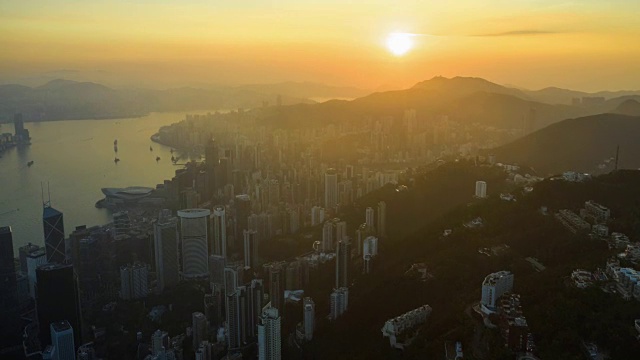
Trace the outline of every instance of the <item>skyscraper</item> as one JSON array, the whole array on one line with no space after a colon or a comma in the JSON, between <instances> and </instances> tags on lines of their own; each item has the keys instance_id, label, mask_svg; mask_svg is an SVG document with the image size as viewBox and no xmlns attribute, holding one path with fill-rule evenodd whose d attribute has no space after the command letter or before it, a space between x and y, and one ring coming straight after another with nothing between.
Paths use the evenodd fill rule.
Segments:
<instances>
[{"instance_id":1,"label":"skyscraper","mask_svg":"<svg viewBox=\"0 0 640 360\"><path fill-rule=\"evenodd\" d=\"M169 340L170 340L168 332L157 329L152 335L152 346L151 350L153 355L157 355L157 354L161 353L162 349L169 349Z\"/></svg>"},{"instance_id":2,"label":"skyscraper","mask_svg":"<svg viewBox=\"0 0 640 360\"><path fill-rule=\"evenodd\" d=\"M8 308L15 303L16 289L16 276L13 253L14 255L13 244L12 231L10 227L0 227L0 306L3 310Z\"/></svg>"},{"instance_id":3,"label":"skyscraper","mask_svg":"<svg viewBox=\"0 0 640 360\"><path fill-rule=\"evenodd\" d=\"M334 289L330 297L330 318L335 321L338 318L347 310L348 306L348 288L344 287L342 288Z\"/></svg>"},{"instance_id":4,"label":"skyscraper","mask_svg":"<svg viewBox=\"0 0 640 360\"><path fill-rule=\"evenodd\" d=\"M324 206L326 209L333 210L337 207L338 201L338 178L336 170L331 168L326 171L324 179L325 183Z\"/></svg>"},{"instance_id":5,"label":"skyscraper","mask_svg":"<svg viewBox=\"0 0 640 360\"><path fill-rule=\"evenodd\" d=\"M377 224L377 228L378 236L383 237L387 236L386 235L386 204L383 200L378 203Z\"/></svg>"},{"instance_id":6,"label":"skyscraper","mask_svg":"<svg viewBox=\"0 0 640 360\"><path fill-rule=\"evenodd\" d=\"M186 279L204 278L208 277L208 243L207 239L208 225L208 221L210 213L209 209L188 209L177 211L181 221L182 259L182 276Z\"/></svg>"},{"instance_id":7,"label":"skyscraper","mask_svg":"<svg viewBox=\"0 0 640 360\"><path fill-rule=\"evenodd\" d=\"M475 197L480 198L486 198L487 196L487 183L484 181L476 181L475 190Z\"/></svg>"},{"instance_id":8,"label":"skyscraper","mask_svg":"<svg viewBox=\"0 0 640 360\"><path fill-rule=\"evenodd\" d=\"M238 268L234 265L230 265L225 267L224 272L224 284L225 294L230 294L234 292L239 285L240 281L239 280L239 272Z\"/></svg>"},{"instance_id":9,"label":"skyscraper","mask_svg":"<svg viewBox=\"0 0 640 360\"><path fill-rule=\"evenodd\" d=\"M262 314L259 320L258 331L258 352L259 360L281 360L281 318L277 309L273 307L267 307L262 312Z\"/></svg>"},{"instance_id":10,"label":"skyscraper","mask_svg":"<svg viewBox=\"0 0 640 360\"><path fill-rule=\"evenodd\" d=\"M64 263L66 259L66 252L64 226L63 213L51 207L49 203L46 203L43 210L43 222L45 247L47 256L47 263Z\"/></svg>"},{"instance_id":11,"label":"skyscraper","mask_svg":"<svg viewBox=\"0 0 640 360\"><path fill-rule=\"evenodd\" d=\"M349 273L351 246L349 238L343 238L345 239L339 242L338 243L336 255L336 288L349 287Z\"/></svg>"},{"instance_id":12,"label":"skyscraper","mask_svg":"<svg viewBox=\"0 0 640 360\"><path fill-rule=\"evenodd\" d=\"M165 209L161 211L157 220L153 225L154 235L154 240L155 262L157 278L157 291L161 293L165 288L177 285L179 281L179 273L180 269L179 264L178 246L179 242L178 225L178 219L172 216L171 210Z\"/></svg>"},{"instance_id":13,"label":"skyscraper","mask_svg":"<svg viewBox=\"0 0 640 360\"><path fill-rule=\"evenodd\" d=\"M261 315L262 310L263 306L264 284L262 279L252 279L250 285L248 289L249 293L248 322L249 331L251 337L255 337L257 334L257 327L259 319Z\"/></svg>"},{"instance_id":14,"label":"skyscraper","mask_svg":"<svg viewBox=\"0 0 640 360\"><path fill-rule=\"evenodd\" d=\"M315 326L315 304L311 297L305 297L303 301L303 320L305 335L305 340L312 340Z\"/></svg>"},{"instance_id":15,"label":"skyscraper","mask_svg":"<svg viewBox=\"0 0 640 360\"><path fill-rule=\"evenodd\" d=\"M213 210L213 214L211 215L213 235L212 237L212 243L210 249L212 254L223 256L226 260L227 254L227 242L226 223L225 208L222 206L216 206Z\"/></svg>"},{"instance_id":16,"label":"skyscraper","mask_svg":"<svg viewBox=\"0 0 640 360\"><path fill-rule=\"evenodd\" d=\"M249 195L244 194L236 195L234 204L235 214L234 218L235 222L234 243L233 247L233 251L240 254L244 254L243 245L243 230L248 229L248 218L251 213L251 200Z\"/></svg>"},{"instance_id":17,"label":"skyscraper","mask_svg":"<svg viewBox=\"0 0 640 360\"><path fill-rule=\"evenodd\" d=\"M333 250L334 236L333 223L330 221L328 221L324 223L323 228L322 243L321 250L324 252L328 252L332 250Z\"/></svg>"},{"instance_id":18,"label":"skyscraper","mask_svg":"<svg viewBox=\"0 0 640 360\"><path fill-rule=\"evenodd\" d=\"M42 344L47 344L51 337L49 324L58 321L67 320L74 331L74 340L75 344L82 344L81 337L82 332L81 323L81 316L78 285L76 276L73 269L72 265L66 265L54 263L43 265L36 269L37 287L36 298L38 321L40 329L40 340Z\"/></svg>"},{"instance_id":19,"label":"skyscraper","mask_svg":"<svg viewBox=\"0 0 640 360\"><path fill-rule=\"evenodd\" d=\"M217 174L217 170L219 162L218 148L213 138L211 138L206 145L205 150L205 158L207 181L207 192L208 198L214 197L217 193L218 188L224 185L218 183L219 174Z\"/></svg>"},{"instance_id":20,"label":"skyscraper","mask_svg":"<svg viewBox=\"0 0 640 360\"><path fill-rule=\"evenodd\" d=\"M32 298L36 299L36 293L35 286L37 282L36 273L37 268L42 265L46 264L46 254L44 249L41 248L28 254L26 259L27 265L27 274L29 285L29 293Z\"/></svg>"},{"instance_id":21,"label":"skyscraper","mask_svg":"<svg viewBox=\"0 0 640 360\"><path fill-rule=\"evenodd\" d=\"M233 293L228 294L226 297L227 319L227 346L231 349L238 349L247 342L249 335L247 327L247 323L249 310L249 303L247 295L247 286L238 286Z\"/></svg>"},{"instance_id":22,"label":"skyscraper","mask_svg":"<svg viewBox=\"0 0 640 360\"><path fill-rule=\"evenodd\" d=\"M226 262L224 257L220 255L209 255L209 280L211 284L219 285L219 288L224 289L225 279L225 264Z\"/></svg>"},{"instance_id":23,"label":"skyscraper","mask_svg":"<svg viewBox=\"0 0 640 360\"><path fill-rule=\"evenodd\" d=\"M55 350L55 360L76 360L76 352L74 338L74 330L68 321L64 320L62 321L58 321L50 323L51 343Z\"/></svg>"},{"instance_id":24,"label":"skyscraper","mask_svg":"<svg viewBox=\"0 0 640 360\"><path fill-rule=\"evenodd\" d=\"M22 273L27 274L28 271L27 266L27 261L26 259L28 254L35 251L40 249L40 247L36 245L29 243L28 244L23 246L19 248L20 270ZM0 227L0 235L1 233L2 229Z\"/></svg>"},{"instance_id":25,"label":"skyscraper","mask_svg":"<svg viewBox=\"0 0 640 360\"><path fill-rule=\"evenodd\" d=\"M244 267L246 268L257 269L258 253L258 249L257 232L250 230L243 230L244 238Z\"/></svg>"},{"instance_id":26,"label":"skyscraper","mask_svg":"<svg viewBox=\"0 0 640 360\"><path fill-rule=\"evenodd\" d=\"M269 267L269 297L272 307L278 309L278 311L282 311L284 299L284 288L283 279L284 275L281 264L276 263Z\"/></svg>"},{"instance_id":27,"label":"skyscraper","mask_svg":"<svg viewBox=\"0 0 640 360\"><path fill-rule=\"evenodd\" d=\"M365 221L368 231L372 231L374 229L375 225L375 218L374 209L370 207L367 207L365 213Z\"/></svg>"},{"instance_id":28,"label":"skyscraper","mask_svg":"<svg viewBox=\"0 0 640 360\"><path fill-rule=\"evenodd\" d=\"M124 300L138 299L146 297L148 294L148 268L146 264L136 263L132 265L122 266L120 269L121 287L120 294L120 298Z\"/></svg>"},{"instance_id":29,"label":"skyscraper","mask_svg":"<svg viewBox=\"0 0 640 360\"><path fill-rule=\"evenodd\" d=\"M196 349L201 342L207 338L207 320L204 314L200 312L193 312L192 315L192 328L193 344L193 348Z\"/></svg>"}]
</instances>

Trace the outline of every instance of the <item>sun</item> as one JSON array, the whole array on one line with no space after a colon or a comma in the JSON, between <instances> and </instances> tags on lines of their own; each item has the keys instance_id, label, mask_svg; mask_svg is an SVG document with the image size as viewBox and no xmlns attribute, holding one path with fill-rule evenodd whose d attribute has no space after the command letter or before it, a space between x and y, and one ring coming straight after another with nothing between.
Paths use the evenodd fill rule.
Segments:
<instances>
[{"instance_id":1,"label":"sun","mask_svg":"<svg viewBox=\"0 0 640 360\"><path fill-rule=\"evenodd\" d=\"M387 47L390 52L396 56L401 56L405 55L408 51L412 49L414 44L412 37L415 35L408 33L395 32L388 35L386 42Z\"/></svg>"}]
</instances>

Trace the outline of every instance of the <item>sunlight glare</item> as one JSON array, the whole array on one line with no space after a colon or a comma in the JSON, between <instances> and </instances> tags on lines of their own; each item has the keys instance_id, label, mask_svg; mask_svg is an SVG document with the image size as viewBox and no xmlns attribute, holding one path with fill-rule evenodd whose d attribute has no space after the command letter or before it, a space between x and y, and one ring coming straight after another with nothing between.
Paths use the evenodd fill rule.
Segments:
<instances>
[{"instance_id":1,"label":"sunlight glare","mask_svg":"<svg viewBox=\"0 0 640 360\"><path fill-rule=\"evenodd\" d=\"M415 35L408 33L395 32L388 35L386 43L387 47L390 52L396 56L402 56L406 54L412 48L414 44L412 38Z\"/></svg>"}]
</instances>

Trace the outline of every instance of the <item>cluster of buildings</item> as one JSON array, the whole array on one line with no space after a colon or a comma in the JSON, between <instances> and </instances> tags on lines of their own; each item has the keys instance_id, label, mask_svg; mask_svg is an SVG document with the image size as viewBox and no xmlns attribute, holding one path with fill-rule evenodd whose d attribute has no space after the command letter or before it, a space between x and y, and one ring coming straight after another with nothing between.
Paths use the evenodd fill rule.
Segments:
<instances>
[{"instance_id":1,"label":"cluster of buildings","mask_svg":"<svg viewBox=\"0 0 640 360\"><path fill-rule=\"evenodd\" d=\"M505 293L498 299L496 315L498 319L498 324L504 343L505 347L516 353L531 353L535 351L535 347L532 334L530 333L526 318L523 313L520 300L520 295L512 293Z\"/></svg>"},{"instance_id":2,"label":"cluster of buildings","mask_svg":"<svg viewBox=\"0 0 640 360\"><path fill-rule=\"evenodd\" d=\"M30 144L30 137L29 130L24 127L24 122L21 114L15 114L14 119L14 133L0 133L0 154L6 150L15 146L20 145L26 145Z\"/></svg>"},{"instance_id":3,"label":"cluster of buildings","mask_svg":"<svg viewBox=\"0 0 640 360\"><path fill-rule=\"evenodd\" d=\"M412 342L416 334L416 330L420 325L425 324L432 312L432 308L428 305L424 305L391 319L387 320L381 330L383 337L389 338L390 346L402 350Z\"/></svg>"},{"instance_id":4,"label":"cluster of buildings","mask_svg":"<svg viewBox=\"0 0 640 360\"><path fill-rule=\"evenodd\" d=\"M579 215L572 211L567 209L561 209L554 215L557 220L570 231L575 234L582 233L592 233L598 236L604 236L608 235L608 228L606 225L609 220L611 215L609 209L593 201L590 200L585 202L584 207L580 210Z\"/></svg>"}]
</instances>

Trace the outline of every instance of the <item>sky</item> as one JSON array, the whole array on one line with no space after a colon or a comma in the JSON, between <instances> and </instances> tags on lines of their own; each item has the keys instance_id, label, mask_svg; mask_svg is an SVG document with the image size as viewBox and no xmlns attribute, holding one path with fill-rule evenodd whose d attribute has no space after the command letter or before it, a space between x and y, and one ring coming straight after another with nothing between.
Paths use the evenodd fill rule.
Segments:
<instances>
[{"instance_id":1,"label":"sky","mask_svg":"<svg viewBox=\"0 0 640 360\"><path fill-rule=\"evenodd\" d=\"M499 83L533 89L554 86L590 91L601 90L640 89L640 0L586 0L564 1L533 0L451 1L421 0L283 0L95 0L0 0L0 83L18 82L31 85L52 78L65 78L95 81L110 85L165 88L185 85L267 83L287 81L308 81L373 89L383 86L406 87L434 76L477 76ZM385 40L393 32L412 33L413 48L401 57L390 52Z\"/></svg>"}]
</instances>

